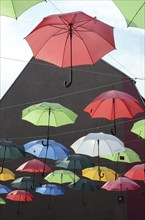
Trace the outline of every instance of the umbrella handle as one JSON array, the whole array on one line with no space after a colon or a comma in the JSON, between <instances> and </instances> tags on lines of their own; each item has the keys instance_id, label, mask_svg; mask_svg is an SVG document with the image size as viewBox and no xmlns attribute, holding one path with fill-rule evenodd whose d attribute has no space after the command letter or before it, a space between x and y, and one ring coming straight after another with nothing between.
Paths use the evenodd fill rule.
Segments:
<instances>
[{"instance_id":1,"label":"umbrella handle","mask_svg":"<svg viewBox=\"0 0 145 220\"><path fill-rule=\"evenodd\" d=\"M44 143L44 140L42 140L42 144L43 146L47 146L48 145Z\"/></svg>"},{"instance_id":2,"label":"umbrella handle","mask_svg":"<svg viewBox=\"0 0 145 220\"><path fill-rule=\"evenodd\" d=\"M73 76L72 65L71 67L71 71L69 79L69 81L64 81L64 85L66 88L70 86L72 83L72 74Z\"/></svg>"}]
</instances>

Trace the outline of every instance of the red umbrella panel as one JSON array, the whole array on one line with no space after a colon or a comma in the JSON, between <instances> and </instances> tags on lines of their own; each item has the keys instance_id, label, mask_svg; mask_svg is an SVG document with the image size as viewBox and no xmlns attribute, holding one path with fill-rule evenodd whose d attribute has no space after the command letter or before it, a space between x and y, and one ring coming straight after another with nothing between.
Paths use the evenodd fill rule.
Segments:
<instances>
[{"instance_id":1,"label":"red umbrella panel","mask_svg":"<svg viewBox=\"0 0 145 220\"><path fill-rule=\"evenodd\" d=\"M125 176L129 178L134 180L138 180L145 181L145 164L139 164L132 167L132 168L125 173Z\"/></svg>"},{"instance_id":2,"label":"red umbrella panel","mask_svg":"<svg viewBox=\"0 0 145 220\"><path fill-rule=\"evenodd\" d=\"M34 57L41 60L52 63L62 68L67 67L71 67L71 77L69 83L65 82L66 87L70 85L72 81L72 67L79 65L94 64L105 55L111 51L115 49L113 30L113 27L110 26L80 11L68 13L52 15L45 17L35 28L32 32L28 34L25 38L32 50Z\"/></svg>"},{"instance_id":3,"label":"red umbrella panel","mask_svg":"<svg viewBox=\"0 0 145 220\"><path fill-rule=\"evenodd\" d=\"M24 190L13 190L15 191L11 191L11 192L7 194L6 198L13 201L26 202L33 201L34 199L33 195L28 192Z\"/></svg>"},{"instance_id":4,"label":"red umbrella panel","mask_svg":"<svg viewBox=\"0 0 145 220\"><path fill-rule=\"evenodd\" d=\"M116 124L115 120L120 118L132 118L137 114L144 111L139 102L140 101L136 99L132 96L124 92L116 90L112 90L102 93L93 100L89 105L85 107L84 111L89 113L92 118L105 118L111 121L113 121L114 119L114 132L111 133L116 134Z\"/></svg>"}]
</instances>

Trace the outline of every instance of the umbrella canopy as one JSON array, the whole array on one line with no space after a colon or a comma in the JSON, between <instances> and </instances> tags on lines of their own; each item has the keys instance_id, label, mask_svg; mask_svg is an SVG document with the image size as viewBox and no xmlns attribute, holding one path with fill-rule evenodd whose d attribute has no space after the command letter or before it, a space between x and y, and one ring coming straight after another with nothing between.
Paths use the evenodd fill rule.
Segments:
<instances>
[{"instance_id":1,"label":"umbrella canopy","mask_svg":"<svg viewBox=\"0 0 145 220\"><path fill-rule=\"evenodd\" d=\"M31 159L33 160L30 160L26 162L17 168L16 171L25 172L41 173L44 172L49 173L53 171L46 165L46 164L41 161L36 159Z\"/></svg>"},{"instance_id":2,"label":"umbrella canopy","mask_svg":"<svg viewBox=\"0 0 145 220\"><path fill-rule=\"evenodd\" d=\"M10 188L4 185L0 184L0 194L6 194L12 191Z\"/></svg>"},{"instance_id":3,"label":"umbrella canopy","mask_svg":"<svg viewBox=\"0 0 145 220\"><path fill-rule=\"evenodd\" d=\"M103 158L114 161L118 162L133 163L137 162L141 162L140 156L133 150L129 148L125 148L125 151L121 152L118 153L112 156L108 156L104 155L106 156L101 156L101 158Z\"/></svg>"},{"instance_id":4,"label":"umbrella canopy","mask_svg":"<svg viewBox=\"0 0 145 220\"><path fill-rule=\"evenodd\" d=\"M30 0L32 1L26 0L22 0L24 1L18 0L0 0L0 7L1 5L0 15L5 16L12 17L10 18L15 18L17 19L20 15L31 7L37 4L46 1L44 0Z\"/></svg>"},{"instance_id":5,"label":"umbrella canopy","mask_svg":"<svg viewBox=\"0 0 145 220\"><path fill-rule=\"evenodd\" d=\"M29 202L34 200L34 199L33 195L28 192L24 190L15 190L13 191L12 191L8 194L6 196L7 199L14 201L25 202Z\"/></svg>"},{"instance_id":6,"label":"umbrella canopy","mask_svg":"<svg viewBox=\"0 0 145 220\"><path fill-rule=\"evenodd\" d=\"M2 205L6 204L5 200L0 197L0 205Z\"/></svg>"},{"instance_id":7,"label":"umbrella canopy","mask_svg":"<svg viewBox=\"0 0 145 220\"><path fill-rule=\"evenodd\" d=\"M40 185L34 178L27 176L23 177L18 178L12 182L11 183L11 187L19 189L27 189L25 190L29 189L33 189L32 188L40 186Z\"/></svg>"},{"instance_id":8,"label":"umbrella canopy","mask_svg":"<svg viewBox=\"0 0 145 220\"><path fill-rule=\"evenodd\" d=\"M3 172L1 173L0 174L0 181L14 180L15 178L15 174L10 170L6 168L3 168ZM0 167L0 171L2 168L3 167Z\"/></svg>"},{"instance_id":9,"label":"umbrella canopy","mask_svg":"<svg viewBox=\"0 0 145 220\"><path fill-rule=\"evenodd\" d=\"M67 170L54 170L56 171L52 172L45 177L44 179L48 181L48 182L59 183L59 184L66 183L74 182L74 179L77 180L80 178L72 172Z\"/></svg>"},{"instance_id":10,"label":"umbrella canopy","mask_svg":"<svg viewBox=\"0 0 145 220\"><path fill-rule=\"evenodd\" d=\"M131 169L126 172L124 176L125 176L131 179L136 180L140 180L145 181L145 164L138 164L140 165L136 165L131 168Z\"/></svg>"},{"instance_id":11,"label":"umbrella canopy","mask_svg":"<svg viewBox=\"0 0 145 220\"><path fill-rule=\"evenodd\" d=\"M54 195L52 196L63 195L65 192L65 190L61 187L54 184L45 184L40 187L37 187L35 191L41 194L46 195Z\"/></svg>"},{"instance_id":12,"label":"umbrella canopy","mask_svg":"<svg viewBox=\"0 0 145 220\"><path fill-rule=\"evenodd\" d=\"M93 163L86 157L82 155L72 154L74 155L70 155L66 158L65 159L56 161L56 167L61 167L69 169L74 169L72 170L79 169L83 169L88 167L92 167L93 165Z\"/></svg>"},{"instance_id":13,"label":"umbrella canopy","mask_svg":"<svg viewBox=\"0 0 145 220\"><path fill-rule=\"evenodd\" d=\"M100 166L98 170L98 166L96 166L92 168L87 168L82 170L82 174L83 176L88 178L92 180L97 180L101 181L106 182L110 180L115 180L116 178L116 172L113 170L106 167L104 167ZM101 174L101 179L100 177ZM100 174L98 173L100 172ZM100 168L100 171L99 170Z\"/></svg>"},{"instance_id":14,"label":"umbrella canopy","mask_svg":"<svg viewBox=\"0 0 145 220\"><path fill-rule=\"evenodd\" d=\"M109 52L115 49L113 31L113 27L110 26L80 11L74 12L63 14L51 15L44 18L35 28L32 32L28 34L25 38L32 50L34 57L41 60L52 63L60 67L71 67L71 78L68 84L65 80L65 85L68 86L72 83L72 66L91 64L95 64L98 60Z\"/></svg>"},{"instance_id":15,"label":"umbrella canopy","mask_svg":"<svg viewBox=\"0 0 145 220\"><path fill-rule=\"evenodd\" d=\"M125 150L125 148L123 143L121 140L114 136L109 134L106 134L101 132L99 133L90 133L87 135L80 138L75 142L71 145L71 147L75 152L76 153L81 154L88 155L92 157L103 155L111 155L111 156L119 152L121 152Z\"/></svg>"},{"instance_id":16,"label":"umbrella canopy","mask_svg":"<svg viewBox=\"0 0 145 220\"><path fill-rule=\"evenodd\" d=\"M68 157L70 151L61 144L53 140L49 140L48 150L47 147L47 139L41 139L39 140L35 140L28 143L24 145L25 151L36 156L40 158L45 158L45 157L50 159L57 160L59 159Z\"/></svg>"},{"instance_id":17,"label":"umbrella canopy","mask_svg":"<svg viewBox=\"0 0 145 220\"><path fill-rule=\"evenodd\" d=\"M120 10L124 16L126 20L128 27L130 26L131 27L136 27L145 29L144 15L145 9L145 0L134 1L132 0L123 1L117 0L113 0L113 1L115 4Z\"/></svg>"},{"instance_id":18,"label":"umbrella canopy","mask_svg":"<svg viewBox=\"0 0 145 220\"><path fill-rule=\"evenodd\" d=\"M131 131L132 132L136 134L144 139L145 139L145 119L141 119L143 120L140 120L134 123L132 128Z\"/></svg>"},{"instance_id":19,"label":"umbrella canopy","mask_svg":"<svg viewBox=\"0 0 145 220\"><path fill-rule=\"evenodd\" d=\"M131 180L125 177L120 177L116 180L112 180L105 183L101 188L102 188L109 191L124 191L135 190L141 187L138 184Z\"/></svg>"},{"instance_id":20,"label":"umbrella canopy","mask_svg":"<svg viewBox=\"0 0 145 220\"><path fill-rule=\"evenodd\" d=\"M50 126L57 127L69 124L74 124L77 117L77 114L76 114L67 108L63 106L58 103L41 102L43 103L35 104L33 105L28 107L22 111L22 119L28 121L37 126Z\"/></svg>"},{"instance_id":21,"label":"umbrella canopy","mask_svg":"<svg viewBox=\"0 0 145 220\"><path fill-rule=\"evenodd\" d=\"M128 94L121 91L113 90L112 90L102 93L98 96L86 107L85 107L84 111L89 113L92 118L105 118L112 121L113 119L114 121L114 129L115 129L114 133L116 134L116 127L115 120L119 118L133 118L137 113L144 112L138 100L136 99L132 96Z\"/></svg>"}]
</instances>

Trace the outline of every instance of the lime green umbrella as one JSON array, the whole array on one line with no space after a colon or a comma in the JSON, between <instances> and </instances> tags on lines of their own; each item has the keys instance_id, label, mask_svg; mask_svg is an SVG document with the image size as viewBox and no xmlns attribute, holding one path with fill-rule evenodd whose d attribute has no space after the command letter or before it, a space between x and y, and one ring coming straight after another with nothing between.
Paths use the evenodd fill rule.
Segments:
<instances>
[{"instance_id":1,"label":"lime green umbrella","mask_svg":"<svg viewBox=\"0 0 145 220\"><path fill-rule=\"evenodd\" d=\"M138 154L133 150L129 148L125 148L126 150L122 152L116 154L112 156L100 156L100 157L110 160L118 162L132 163L137 162L141 162L141 160Z\"/></svg>"},{"instance_id":2,"label":"lime green umbrella","mask_svg":"<svg viewBox=\"0 0 145 220\"><path fill-rule=\"evenodd\" d=\"M145 0L113 0L113 1L115 4L120 10L124 16L127 22L128 28L129 26L133 27L136 27L145 29Z\"/></svg>"},{"instance_id":3,"label":"lime green umbrella","mask_svg":"<svg viewBox=\"0 0 145 220\"><path fill-rule=\"evenodd\" d=\"M20 15L31 7L37 4L46 1L44 0L0 0L0 6L1 10L0 11L0 15L5 16L12 17L10 18L15 18L17 19Z\"/></svg>"},{"instance_id":4,"label":"lime green umbrella","mask_svg":"<svg viewBox=\"0 0 145 220\"><path fill-rule=\"evenodd\" d=\"M49 182L62 184L63 183L70 183L75 181L79 179L80 179L77 175L70 171L66 170L56 170L47 175L44 179L48 181Z\"/></svg>"},{"instance_id":5,"label":"lime green umbrella","mask_svg":"<svg viewBox=\"0 0 145 220\"><path fill-rule=\"evenodd\" d=\"M136 134L144 139L145 139L145 119L141 119L143 120L140 120L134 123L132 128L131 131L132 132Z\"/></svg>"},{"instance_id":6,"label":"lime green umbrella","mask_svg":"<svg viewBox=\"0 0 145 220\"><path fill-rule=\"evenodd\" d=\"M5 200L3 200L0 196L0 205L2 205L6 204Z\"/></svg>"}]
</instances>

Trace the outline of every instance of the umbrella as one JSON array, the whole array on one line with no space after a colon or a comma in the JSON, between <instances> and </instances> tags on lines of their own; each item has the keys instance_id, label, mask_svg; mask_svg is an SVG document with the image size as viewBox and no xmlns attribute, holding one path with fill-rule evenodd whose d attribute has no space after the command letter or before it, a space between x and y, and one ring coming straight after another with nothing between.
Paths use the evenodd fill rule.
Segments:
<instances>
[{"instance_id":1,"label":"umbrella","mask_svg":"<svg viewBox=\"0 0 145 220\"><path fill-rule=\"evenodd\" d=\"M24 177L22 177L18 178L12 182L11 181L11 186L14 188L21 189L25 189L25 190L34 188L35 187L41 186L40 185L34 178L27 176Z\"/></svg>"},{"instance_id":2,"label":"umbrella","mask_svg":"<svg viewBox=\"0 0 145 220\"><path fill-rule=\"evenodd\" d=\"M9 187L8 187L4 185L0 184L0 194L6 194L12 191L11 190Z\"/></svg>"},{"instance_id":3,"label":"umbrella","mask_svg":"<svg viewBox=\"0 0 145 220\"><path fill-rule=\"evenodd\" d=\"M89 192L87 191L94 191L98 189L96 184L92 181L88 179L82 178L84 179L80 179L75 182L75 184L73 183L69 184L69 187L76 190L84 192L83 193L83 196L82 203L84 207L86 204L84 194L85 191Z\"/></svg>"},{"instance_id":4,"label":"umbrella","mask_svg":"<svg viewBox=\"0 0 145 220\"><path fill-rule=\"evenodd\" d=\"M25 155L25 152L20 149L19 150L19 145L18 145L11 141L7 141L4 140L0 141L0 158L2 158L3 159L1 172L2 174L3 170L5 159L16 159L22 157L26 156Z\"/></svg>"},{"instance_id":5,"label":"umbrella","mask_svg":"<svg viewBox=\"0 0 145 220\"><path fill-rule=\"evenodd\" d=\"M109 191L120 191L121 193L119 197L118 195L118 202L124 202L124 197L122 193L122 191L136 190L137 189L141 187L138 184L131 180L125 177L120 177L116 180L111 180L105 183L101 188Z\"/></svg>"},{"instance_id":6,"label":"umbrella","mask_svg":"<svg viewBox=\"0 0 145 220\"><path fill-rule=\"evenodd\" d=\"M71 67L71 73L70 77L69 82L65 82L65 86L67 87L71 84L72 80L72 68L73 66L90 64L94 64L102 57L111 51L115 49L113 31L113 27L110 26L80 11L63 14L52 15L45 17L35 28L32 32L28 34L25 38L32 50L34 57L41 60L52 63L60 67Z\"/></svg>"},{"instance_id":7,"label":"umbrella","mask_svg":"<svg viewBox=\"0 0 145 220\"><path fill-rule=\"evenodd\" d=\"M45 195L49 195L49 208L51 208L51 196L55 196L62 195L65 193L65 190L61 187L54 184L45 184L40 187L37 187L35 191L38 193Z\"/></svg>"},{"instance_id":8,"label":"umbrella","mask_svg":"<svg viewBox=\"0 0 145 220\"><path fill-rule=\"evenodd\" d=\"M132 132L136 134L144 139L145 139L145 119L141 119L143 120L140 120L134 123L132 128L131 131Z\"/></svg>"},{"instance_id":9,"label":"umbrella","mask_svg":"<svg viewBox=\"0 0 145 220\"><path fill-rule=\"evenodd\" d=\"M145 28L144 16L145 8L145 0L134 0L136 1L131 0L123 1L117 0L113 0L113 1L115 4L120 10L124 16L126 20L128 28L129 26L132 27Z\"/></svg>"},{"instance_id":10,"label":"umbrella","mask_svg":"<svg viewBox=\"0 0 145 220\"><path fill-rule=\"evenodd\" d=\"M3 168L3 172L1 173L0 174L0 181L14 180L15 178L15 174L10 170L6 168ZM0 167L0 171L2 168L3 167Z\"/></svg>"},{"instance_id":11,"label":"umbrella","mask_svg":"<svg viewBox=\"0 0 145 220\"><path fill-rule=\"evenodd\" d=\"M10 18L15 18L17 19L20 15L31 7L37 4L46 1L44 0L34 0L28 1L30 0L0 0L0 7L1 5L0 15L5 16L12 17Z\"/></svg>"},{"instance_id":12,"label":"umbrella","mask_svg":"<svg viewBox=\"0 0 145 220\"><path fill-rule=\"evenodd\" d=\"M0 205L2 205L6 204L6 203L0 196Z\"/></svg>"},{"instance_id":13,"label":"umbrella","mask_svg":"<svg viewBox=\"0 0 145 220\"><path fill-rule=\"evenodd\" d=\"M92 168L87 168L82 170L82 174L83 176L88 178L92 180L97 180L101 181L100 180L104 182L106 182L110 180L115 180L116 178L116 172L113 170L106 167L102 167L101 165L100 169L100 173L99 175L98 168L98 166L96 166ZM102 176L102 178L100 178L100 174Z\"/></svg>"},{"instance_id":14,"label":"umbrella","mask_svg":"<svg viewBox=\"0 0 145 220\"><path fill-rule=\"evenodd\" d=\"M89 113L92 118L106 118L111 121L114 120L114 133L112 130L112 134L116 134L116 122L115 120L119 118L133 118L137 113L144 112L144 111L140 105L139 101L132 96L124 92L116 90L112 90L102 93L98 96L86 107L85 107L84 111Z\"/></svg>"},{"instance_id":15,"label":"umbrella","mask_svg":"<svg viewBox=\"0 0 145 220\"><path fill-rule=\"evenodd\" d=\"M47 143L47 139L41 139L39 140L35 140L30 142L26 144L24 144L25 151L34 155L40 158L45 158L45 157L50 159L57 160L59 159L68 157L70 151L61 144L53 140L49 140L48 150L47 147L43 145L46 145ZM47 154L46 152L47 150Z\"/></svg>"},{"instance_id":16,"label":"umbrella","mask_svg":"<svg viewBox=\"0 0 145 220\"><path fill-rule=\"evenodd\" d=\"M145 164L143 163L144 164L139 164L134 166L126 172L124 176L125 176L131 179L136 180L140 180L145 181Z\"/></svg>"},{"instance_id":17,"label":"umbrella","mask_svg":"<svg viewBox=\"0 0 145 220\"><path fill-rule=\"evenodd\" d=\"M49 182L62 184L63 183L67 183L74 182L74 177L76 181L77 180L80 178L72 172L67 170L56 170L47 175L44 179L48 181Z\"/></svg>"}]
</instances>

